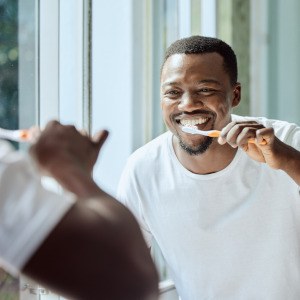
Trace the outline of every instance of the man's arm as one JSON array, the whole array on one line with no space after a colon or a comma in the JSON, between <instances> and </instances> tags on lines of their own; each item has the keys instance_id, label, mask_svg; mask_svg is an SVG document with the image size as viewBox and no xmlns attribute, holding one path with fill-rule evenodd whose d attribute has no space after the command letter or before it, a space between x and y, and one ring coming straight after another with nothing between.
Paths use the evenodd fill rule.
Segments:
<instances>
[{"instance_id":1,"label":"man's arm","mask_svg":"<svg viewBox=\"0 0 300 300\"><path fill-rule=\"evenodd\" d=\"M85 136L80 135L73 126L63 126L56 122L51 122L46 128L37 142L31 149L31 153L42 170L57 179L62 186L77 195L80 201L76 202L23 268L22 272L60 294L76 299L157 299L158 287L158 279L156 270L137 223L132 214L121 204L103 191L96 185L91 176L93 166L97 159L98 153L107 136L106 132L100 133L94 141Z\"/></svg>"},{"instance_id":2,"label":"man's arm","mask_svg":"<svg viewBox=\"0 0 300 300\"><path fill-rule=\"evenodd\" d=\"M85 202L77 202L60 222L25 266L22 271L27 275L56 292L72 299L134 299L138 300L147 299L157 299L157 274L149 253L136 222L128 210L104 193L92 199L85 199Z\"/></svg>"},{"instance_id":3,"label":"man's arm","mask_svg":"<svg viewBox=\"0 0 300 300\"><path fill-rule=\"evenodd\" d=\"M285 145L283 146L289 149L286 149L286 155L282 157L281 162L280 169L284 171L300 186L300 152L289 146Z\"/></svg>"},{"instance_id":4,"label":"man's arm","mask_svg":"<svg viewBox=\"0 0 300 300\"><path fill-rule=\"evenodd\" d=\"M263 163L267 163L271 168L283 170L285 172L300 186L300 151L284 143L276 137L273 128L266 128L262 125L255 122L233 122L229 124L222 130L221 135L218 140L220 144L228 143L234 147L240 147L253 159ZM255 138L256 143L248 143L249 138Z\"/></svg>"}]
</instances>

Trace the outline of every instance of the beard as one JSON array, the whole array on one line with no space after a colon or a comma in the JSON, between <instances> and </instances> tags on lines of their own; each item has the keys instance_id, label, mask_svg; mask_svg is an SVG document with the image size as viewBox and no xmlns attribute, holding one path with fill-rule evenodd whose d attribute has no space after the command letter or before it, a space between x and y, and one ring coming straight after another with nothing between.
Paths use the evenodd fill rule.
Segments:
<instances>
[{"instance_id":1,"label":"beard","mask_svg":"<svg viewBox=\"0 0 300 300\"><path fill-rule=\"evenodd\" d=\"M204 141L203 141L199 144L195 146L191 146L183 142L183 141L180 136L177 136L179 140L179 144L182 149L190 155L193 156L199 155L205 153L209 147L212 143L213 142L213 138L209 137L206 137Z\"/></svg>"},{"instance_id":2,"label":"beard","mask_svg":"<svg viewBox=\"0 0 300 300\"><path fill-rule=\"evenodd\" d=\"M209 137L206 136L203 141L196 145L190 145L184 142L181 137L178 131L176 129L174 133L174 130L173 132L178 139L180 147L186 152L190 155L193 156L199 155L205 153L213 141L213 138ZM198 109L200 110L196 110L191 113L185 113L188 114L197 114L207 115L207 117L215 121L216 117L215 113L208 111ZM176 118L182 114L180 113L176 114L173 114L171 118L171 122L174 124L178 124L178 121L176 121ZM211 129L215 128L214 127L214 121L212 125L211 123Z\"/></svg>"}]
</instances>

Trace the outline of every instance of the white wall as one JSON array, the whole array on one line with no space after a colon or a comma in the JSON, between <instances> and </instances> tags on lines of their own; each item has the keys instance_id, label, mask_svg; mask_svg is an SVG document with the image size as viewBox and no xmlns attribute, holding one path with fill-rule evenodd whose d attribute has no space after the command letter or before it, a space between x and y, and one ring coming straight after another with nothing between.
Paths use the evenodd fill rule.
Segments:
<instances>
[{"instance_id":1,"label":"white wall","mask_svg":"<svg viewBox=\"0 0 300 300\"><path fill-rule=\"evenodd\" d=\"M133 1L129 0L110 1L104 0L95 0L93 3L93 18L92 79L92 95L93 99L92 108L92 132L104 128L109 130L110 134L109 138L104 146L94 173L97 181L108 192L115 194L120 175L126 160L132 151L133 135L131 123L133 116L133 93L134 86L132 74L133 39L132 22ZM138 130L138 124L136 124Z\"/></svg>"},{"instance_id":2,"label":"white wall","mask_svg":"<svg viewBox=\"0 0 300 300\"><path fill-rule=\"evenodd\" d=\"M298 88L300 77L300 58L299 54L300 40L299 30L300 24L299 14L300 8L300 2L297 0L288 0L284 1L278 0L251 0L251 7L251 112L252 115L266 116L272 118L280 119L300 124L300 105Z\"/></svg>"},{"instance_id":3,"label":"white wall","mask_svg":"<svg viewBox=\"0 0 300 300\"><path fill-rule=\"evenodd\" d=\"M278 1L278 15L275 17L278 23L278 31L273 33L273 37L277 33L277 42L276 46L277 50L277 61L270 62L270 64L277 64L277 85L270 87L276 89L277 93L277 97L276 99L278 103L276 117L294 122L300 123L300 106L299 93L300 71L300 58L299 54L300 42L300 33L299 35L300 21L299 15L300 9L300 1L296 0L289 0L285 1ZM269 106L273 105L273 99L269 99ZM270 49L270 51L274 51L276 49Z\"/></svg>"}]
</instances>

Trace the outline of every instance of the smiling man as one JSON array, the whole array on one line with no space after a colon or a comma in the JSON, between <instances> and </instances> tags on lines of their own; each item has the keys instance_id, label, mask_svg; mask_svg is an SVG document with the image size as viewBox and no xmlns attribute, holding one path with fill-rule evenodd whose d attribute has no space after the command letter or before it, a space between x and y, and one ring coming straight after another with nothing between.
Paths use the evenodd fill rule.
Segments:
<instances>
[{"instance_id":1,"label":"smiling man","mask_svg":"<svg viewBox=\"0 0 300 300\"><path fill-rule=\"evenodd\" d=\"M300 177L300 126L282 121L232 115L232 108L238 105L241 99L241 86L238 82L236 57L231 47L219 39L196 36L175 41L167 50L161 72L161 104L164 120L169 130L132 154L123 173L119 186L118 199L129 207L138 219L144 234L150 246L154 238L160 247L182 300L223 299L300 299L300 197L299 193ZM202 130L221 130L219 139L182 132L183 125Z\"/></svg>"}]
</instances>

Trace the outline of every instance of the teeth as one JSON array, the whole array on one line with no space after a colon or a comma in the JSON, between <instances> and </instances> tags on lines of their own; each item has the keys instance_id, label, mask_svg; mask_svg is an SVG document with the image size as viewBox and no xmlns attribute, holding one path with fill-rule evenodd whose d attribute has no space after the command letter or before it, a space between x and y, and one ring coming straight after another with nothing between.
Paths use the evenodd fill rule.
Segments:
<instances>
[{"instance_id":1,"label":"teeth","mask_svg":"<svg viewBox=\"0 0 300 300\"><path fill-rule=\"evenodd\" d=\"M186 126L186 125L193 126L207 122L208 119L206 118L200 118L196 119L184 119L180 120L181 125Z\"/></svg>"}]
</instances>

